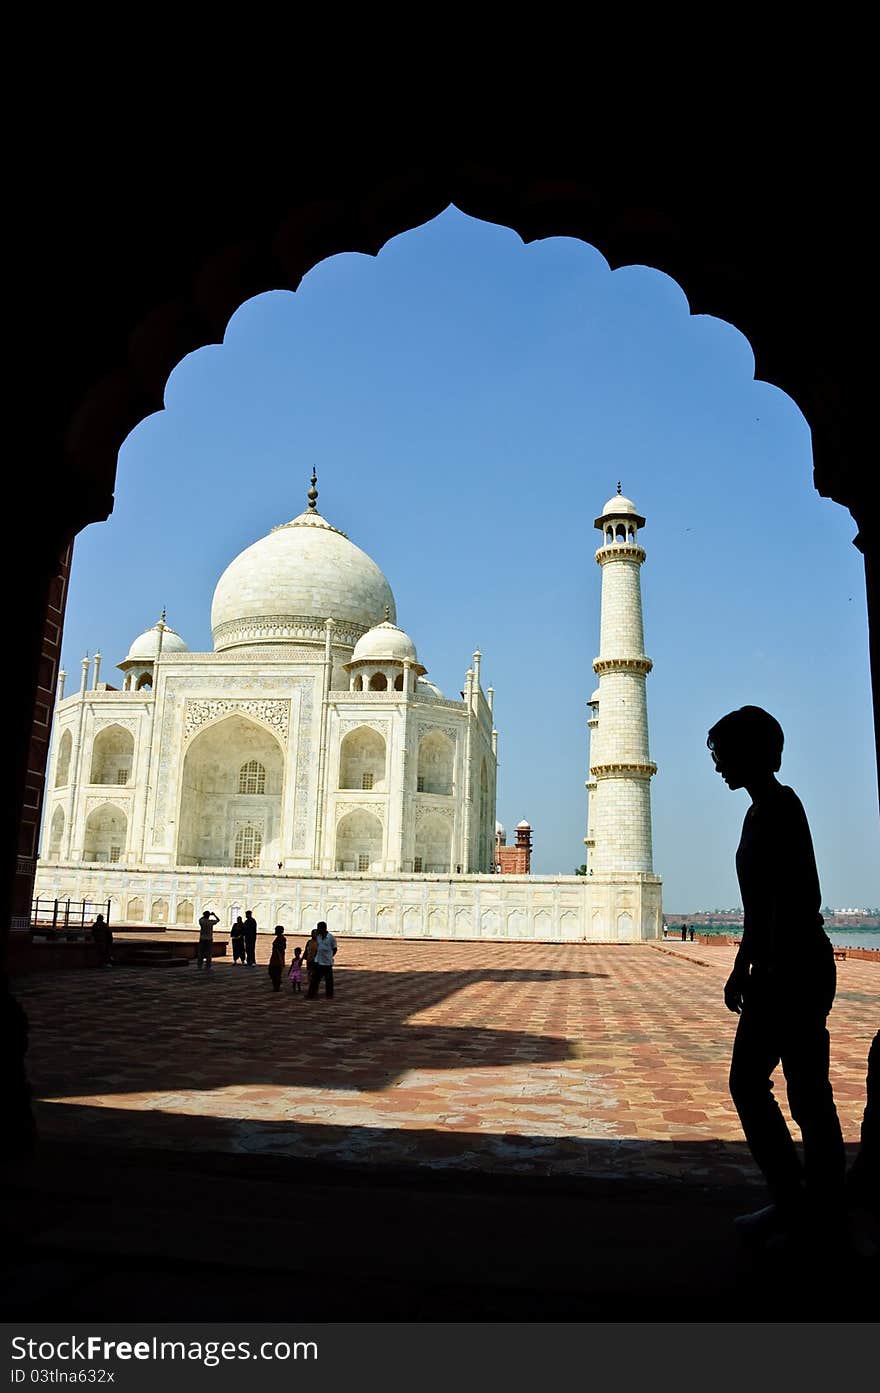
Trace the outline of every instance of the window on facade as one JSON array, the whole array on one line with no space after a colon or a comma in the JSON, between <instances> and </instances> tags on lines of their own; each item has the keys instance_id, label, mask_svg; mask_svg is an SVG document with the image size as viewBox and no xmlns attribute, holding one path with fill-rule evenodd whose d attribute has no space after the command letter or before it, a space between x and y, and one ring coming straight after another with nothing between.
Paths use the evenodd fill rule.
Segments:
<instances>
[{"instance_id":1,"label":"window on facade","mask_svg":"<svg viewBox=\"0 0 880 1393\"><path fill-rule=\"evenodd\" d=\"M121 845L111 845L109 851L109 861L114 863L119 861L121 856Z\"/></svg>"},{"instance_id":2,"label":"window on facade","mask_svg":"<svg viewBox=\"0 0 880 1393\"><path fill-rule=\"evenodd\" d=\"M250 794L264 794L266 790L266 770L258 761L252 760L241 767L239 779L239 793Z\"/></svg>"},{"instance_id":3,"label":"window on facade","mask_svg":"<svg viewBox=\"0 0 880 1393\"><path fill-rule=\"evenodd\" d=\"M250 868L258 864L262 849L262 835L260 830L251 826L246 826L239 830L235 839L233 866L237 868Z\"/></svg>"},{"instance_id":4,"label":"window on facade","mask_svg":"<svg viewBox=\"0 0 880 1393\"><path fill-rule=\"evenodd\" d=\"M116 781L117 785L126 785L128 781L128 769L117 769L117 774Z\"/></svg>"},{"instance_id":5,"label":"window on facade","mask_svg":"<svg viewBox=\"0 0 880 1393\"><path fill-rule=\"evenodd\" d=\"M413 864L413 869L415 873L421 873L423 868L423 857L415 857Z\"/></svg>"},{"instance_id":6,"label":"window on facade","mask_svg":"<svg viewBox=\"0 0 880 1393\"><path fill-rule=\"evenodd\" d=\"M359 872L368 872L370 863L368 854L364 853L358 853L357 866Z\"/></svg>"},{"instance_id":7,"label":"window on facade","mask_svg":"<svg viewBox=\"0 0 880 1393\"><path fill-rule=\"evenodd\" d=\"M362 790L371 790L373 787L373 781L374 777L372 772L364 772L362 776Z\"/></svg>"},{"instance_id":8,"label":"window on facade","mask_svg":"<svg viewBox=\"0 0 880 1393\"><path fill-rule=\"evenodd\" d=\"M425 792L425 777L420 774L417 778L417 792Z\"/></svg>"}]
</instances>

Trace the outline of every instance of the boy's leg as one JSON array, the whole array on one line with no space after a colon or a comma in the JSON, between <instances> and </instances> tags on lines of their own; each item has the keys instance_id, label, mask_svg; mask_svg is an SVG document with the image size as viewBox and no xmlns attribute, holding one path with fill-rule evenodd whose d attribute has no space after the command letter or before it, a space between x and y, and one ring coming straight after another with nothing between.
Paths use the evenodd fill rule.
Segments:
<instances>
[{"instance_id":1,"label":"boy's leg","mask_svg":"<svg viewBox=\"0 0 880 1393\"><path fill-rule=\"evenodd\" d=\"M773 1200L782 1210L797 1209L801 1193L802 1170L794 1142L773 1093L772 1074L780 1059L768 1004L747 1001L740 1017L734 1044L730 1073L730 1091L752 1156L763 1173Z\"/></svg>"}]
</instances>

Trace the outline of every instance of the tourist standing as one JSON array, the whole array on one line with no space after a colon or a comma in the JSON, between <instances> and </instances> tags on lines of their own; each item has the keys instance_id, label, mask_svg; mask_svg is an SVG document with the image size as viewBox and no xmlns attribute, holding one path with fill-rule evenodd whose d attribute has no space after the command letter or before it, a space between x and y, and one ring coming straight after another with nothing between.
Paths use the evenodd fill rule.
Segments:
<instances>
[{"instance_id":1,"label":"tourist standing","mask_svg":"<svg viewBox=\"0 0 880 1393\"><path fill-rule=\"evenodd\" d=\"M256 964L256 943L258 928L251 909L247 909L244 921L244 932L247 966L253 968Z\"/></svg>"},{"instance_id":2,"label":"tourist standing","mask_svg":"<svg viewBox=\"0 0 880 1393\"><path fill-rule=\"evenodd\" d=\"M334 994L333 964L337 951L337 944L333 935L329 933L327 925L323 920L317 925L316 936L317 945L314 960L314 968L311 974L307 996L311 998L316 998L321 979L325 980L325 994L327 998L332 998Z\"/></svg>"},{"instance_id":3,"label":"tourist standing","mask_svg":"<svg viewBox=\"0 0 880 1393\"><path fill-rule=\"evenodd\" d=\"M303 969L302 949L298 946L294 948L294 954L289 973L289 979L291 983L291 988L294 993L301 993Z\"/></svg>"},{"instance_id":4,"label":"tourist standing","mask_svg":"<svg viewBox=\"0 0 880 1393\"><path fill-rule=\"evenodd\" d=\"M273 990L277 993L280 989L286 954L286 939L283 926L276 925L268 967L268 973L272 982Z\"/></svg>"},{"instance_id":5,"label":"tourist standing","mask_svg":"<svg viewBox=\"0 0 880 1393\"><path fill-rule=\"evenodd\" d=\"M687 925L683 924L681 927L681 941L687 941Z\"/></svg>"},{"instance_id":6,"label":"tourist standing","mask_svg":"<svg viewBox=\"0 0 880 1393\"><path fill-rule=\"evenodd\" d=\"M309 987L310 987L314 971L315 961L315 957L317 950L318 927L312 930L305 947L304 954Z\"/></svg>"},{"instance_id":7,"label":"tourist standing","mask_svg":"<svg viewBox=\"0 0 880 1393\"><path fill-rule=\"evenodd\" d=\"M693 925L690 925L688 931L689 936L689 940L692 944L694 941L694 934L695 930Z\"/></svg>"},{"instance_id":8,"label":"tourist standing","mask_svg":"<svg viewBox=\"0 0 880 1393\"><path fill-rule=\"evenodd\" d=\"M233 962L236 963L240 961L243 965L246 961L245 928L240 914L232 926L230 933Z\"/></svg>"},{"instance_id":9,"label":"tourist standing","mask_svg":"<svg viewBox=\"0 0 880 1393\"><path fill-rule=\"evenodd\" d=\"M196 965L198 970L202 968L203 962L206 971L210 972L212 968L213 926L220 921L218 916L206 908L199 920L199 936Z\"/></svg>"},{"instance_id":10,"label":"tourist standing","mask_svg":"<svg viewBox=\"0 0 880 1393\"><path fill-rule=\"evenodd\" d=\"M836 972L832 946L822 926L820 887L808 821L798 796L774 777L781 766L784 734L774 717L759 707L746 706L723 717L709 732L707 742L717 771L732 790L745 788L752 801L745 817L735 860L744 911L743 937L723 995L726 1007L739 1016L730 1072L730 1090L750 1149L768 1184L772 1205L737 1221L742 1235L757 1240L811 1236L836 1241L842 1234L845 1157L842 1135L829 1078L829 1038L825 1022L835 996ZM781 1060L790 1109L803 1137L803 1166L773 1092L771 1077Z\"/></svg>"},{"instance_id":11,"label":"tourist standing","mask_svg":"<svg viewBox=\"0 0 880 1393\"><path fill-rule=\"evenodd\" d=\"M112 962L111 958L113 942L112 932L101 914L98 914L94 922L91 926L91 932L92 938L98 948L99 956L99 965L105 967L112 967Z\"/></svg>"}]
</instances>

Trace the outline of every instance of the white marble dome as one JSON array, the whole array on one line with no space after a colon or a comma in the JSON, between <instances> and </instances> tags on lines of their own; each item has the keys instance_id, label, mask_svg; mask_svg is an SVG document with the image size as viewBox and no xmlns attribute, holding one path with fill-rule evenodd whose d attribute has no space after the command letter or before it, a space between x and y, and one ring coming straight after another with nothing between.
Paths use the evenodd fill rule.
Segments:
<instances>
[{"instance_id":1,"label":"white marble dome","mask_svg":"<svg viewBox=\"0 0 880 1393\"><path fill-rule=\"evenodd\" d=\"M433 696L439 698L443 699L443 693L439 687L433 682L423 676L418 676L416 683L416 694L429 693Z\"/></svg>"},{"instance_id":2,"label":"white marble dome","mask_svg":"<svg viewBox=\"0 0 880 1393\"><path fill-rule=\"evenodd\" d=\"M281 525L243 551L231 562L217 583L210 616L216 652L242 645L284 643L306 640L323 642L325 619L334 620L334 642L352 645L387 614L396 618L395 602L389 583L374 561L311 507L289 523Z\"/></svg>"},{"instance_id":3,"label":"white marble dome","mask_svg":"<svg viewBox=\"0 0 880 1393\"><path fill-rule=\"evenodd\" d=\"M156 658L159 647L160 623L154 625L134 639L124 662L152 661ZM190 652L188 646L178 633L165 624L162 639L162 654Z\"/></svg>"},{"instance_id":4,"label":"white marble dome","mask_svg":"<svg viewBox=\"0 0 880 1393\"><path fill-rule=\"evenodd\" d=\"M367 660L372 661L392 661L401 662L408 660L415 665L418 661L417 652L413 641L406 633L388 620L386 620L372 628L359 639L352 654L351 663Z\"/></svg>"},{"instance_id":5,"label":"white marble dome","mask_svg":"<svg viewBox=\"0 0 880 1393\"><path fill-rule=\"evenodd\" d=\"M602 512L602 516L638 516L638 510L633 501L621 494L617 494L607 501Z\"/></svg>"}]
</instances>

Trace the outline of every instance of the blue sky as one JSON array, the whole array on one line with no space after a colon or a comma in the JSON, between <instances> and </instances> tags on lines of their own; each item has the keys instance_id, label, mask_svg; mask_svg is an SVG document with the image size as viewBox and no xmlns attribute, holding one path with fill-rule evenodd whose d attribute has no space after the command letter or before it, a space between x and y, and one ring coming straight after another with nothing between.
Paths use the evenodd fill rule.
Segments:
<instances>
[{"instance_id":1,"label":"blue sky","mask_svg":"<svg viewBox=\"0 0 880 1393\"><path fill-rule=\"evenodd\" d=\"M162 608L193 650L211 650L210 601L219 576L238 551L302 510L312 464L319 470L319 509L382 566L430 678L457 696L475 646L483 651L483 686L495 686L500 759L498 817L510 829L524 816L534 825L535 871L570 873L584 858L587 699L597 683L590 665L598 650L600 580L593 520L619 480L646 518L643 581L652 757L660 767L653 785L655 868L664 878L664 907L681 912L740 903L732 861L747 796L730 793L713 772L705 743L706 728L729 709L750 701L774 711L787 733L782 777L801 794L813 829L825 902L838 906L880 904L876 796L863 567L850 514L813 491L809 429L795 404L775 387L754 380L751 346L734 327L707 316L692 317L678 284L648 267L609 268L596 249L565 237L524 246L515 233L448 210L433 222L391 241L376 258L342 254L314 268L297 291L265 294L241 306L220 344L188 356L168 380L164 410L140 424L120 451L115 513L77 538L63 649L69 687L78 683L80 657L101 648L103 677L111 683L133 637L154 622Z\"/></svg>"}]
</instances>

